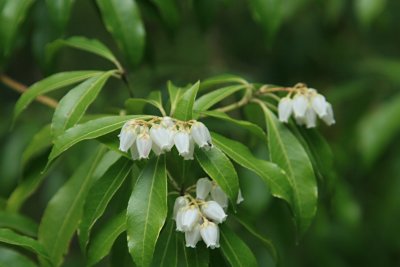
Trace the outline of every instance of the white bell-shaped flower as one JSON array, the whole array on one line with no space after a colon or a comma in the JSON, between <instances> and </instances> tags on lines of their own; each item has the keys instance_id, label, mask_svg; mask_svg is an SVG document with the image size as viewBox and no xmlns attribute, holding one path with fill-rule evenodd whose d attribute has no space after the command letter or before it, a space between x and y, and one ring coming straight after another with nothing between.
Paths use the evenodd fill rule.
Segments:
<instances>
[{"instance_id":1,"label":"white bell-shaped flower","mask_svg":"<svg viewBox=\"0 0 400 267\"><path fill-rule=\"evenodd\" d=\"M192 125L191 130L191 134L193 138L193 139L200 148L208 149L212 147L212 142L210 133L208 129L203 123L197 121Z\"/></svg>"},{"instance_id":2,"label":"white bell-shaped flower","mask_svg":"<svg viewBox=\"0 0 400 267\"><path fill-rule=\"evenodd\" d=\"M198 199L205 200L208 196L211 190L212 186L212 182L207 178L201 178L197 181L196 186L196 198Z\"/></svg>"},{"instance_id":3,"label":"white bell-shaped flower","mask_svg":"<svg viewBox=\"0 0 400 267\"><path fill-rule=\"evenodd\" d=\"M189 202L187 198L183 196L179 196L175 201L173 211L173 219L176 220L177 216L179 210L188 206Z\"/></svg>"},{"instance_id":4,"label":"white bell-shaped flower","mask_svg":"<svg viewBox=\"0 0 400 267\"><path fill-rule=\"evenodd\" d=\"M308 108L307 109L304 117L305 123L307 128L312 128L316 127L316 123L317 117L315 111L310 107Z\"/></svg>"},{"instance_id":5,"label":"white bell-shaped flower","mask_svg":"<svg viewBox=\"0 0 400 267\"><path fill-rule=\"evenodd\" d=\"M326 115L327 111L327 103L324 96L320 94L313 94L311 97L311 105L314 110L318 115L321 118Z\"/></svg>"},{"instance_id":6,"label":"white bell-shaped flower","mask_svg":"<svg viewBox=\"0 0 400 267\"><path fill-rule=\"evenodd\" d=\"M227 215L226 214L221 206L215 201L210 200L212 201L208 201L201 206L202 213L208 218L218 223L221 223L226 220Z\"/></svg>"},{"instance_id":7,"label":"white bell-shaped flower","mask_svg":"<svg viewBox=\"0 0 400 267\"><path fill-rule=\"evenodd\" d=\"M150 130L150 135L154 143L163 151L169 151L172 147L174 143L174 133L171 129L165 128L160 125L154 125Z\"/></svg>"},{"instance_id":8,"label":"white bell-shaped flower","mask_svg":"<svg viewBox=\"0 0 400 267\"><path fill-rule=\"evenodd\" d=\"M236 204L239 204L244 201L244 199L242 195L240 188L239 190L237 199Z\"/></svg>"},{"instance_id":9,"label":"white bell-shaped flower","mask_svg":"<svg viewBox=\"0 0 400 267\"><path fill-rule=\"evenodd\" d=\"M191 231L186 231L185 233L185 237L186 247L196 248L196 245L201 238L200 231L200 225L198 222L197 225L196 223Z\"/></svg>"},{"instance_id":10,"label":"white bell-shaped flower","mask_svg":"<svg viewBox=\"0 0 400 267\"><path fill-rule=\"evenodd\" d=\"M136 145L139 156L139 159L147 159L149 155L152 148L152 141L149 134L146 132L142 133L137 137Z\"/></svg>"},{"instance_id":11,"label":"white bell-shaped flower","mask_svg":"<svg viewBox=\"0 0 400 267\"><path fill-rule=\"evenodd\" d=\"M137 147L137 145L133 145L130 149L132 159L134 160L138 160L139 158L139 153Z\"/></svg>"},{"instance_id":12,"label":"white bell-shaped flower","mask_svg":"<svg viewBox=\"0 0 400 267\"><path fill-rule=\"evenodd\" d=\"M136 139L137 135L136 130L136 126L134 125L134 121L131 120L131 121L126 122L122 128L120 133L119 136L120 141L119 150L124 151L122 152L127 152L134 143Z\"/></svg>"},{"instance_id":13,"label":"white bell-shaped flower","mask_svg":"<svg viewBox=\"0 0 400 267\"><path fill-rule=\"evenodd\" d=\"M189 144L189 153L183 155L185 161L186 160L194 160L194 156L195 144L192 137L190 137Z\"/></svg>"},{"instance_id":14,"label":"white bell-shaped flower","mask_svg":"<svg viewBox=\"0 0 400 267\"><path fill-rule=\"evenodd\" d=\"M175 134L174 139L174 143L180 155L184 157L189 155L190 153L190 136L188 132L189 131L179 131Z\"/></svg>"},{"instance_id":15,"label":"white bell-shaped flower","mask_svg":"<svg viewBox=\"0 0 400 267\"><path fill-rule=\"evenodd\" d=\"M219 242L220 235L218 226L214 223L209 221L206 221L201 225L200 230L200 234L207 247L209 247L212 249L220 247Z\"/></svg>"},{"instance_id":16,"label":"white bell-shaped flower","mask_svg":"<svg viewBox=\"0 0 400 267\"><path fill-rule=\"evenodd\" d=\"M303 94L295 94L297 95L293 98L292 103L293 113L294 111L295 116L300 117L306 116L305 115L308 105L308 101L307 97Z\"/></svg>"},{"instance_id":17,"label":"white bell-shaped flower","mask_svg":"<svg viewBox=\"0 0 400 267\"><path fill-rule=\"evenodd\" d=\"M333 111L332 106L331 104L327 102L326 113L326 115L321 118L328 126L335 124L334 114Z\"/></svg>"},{"instance_id":18,"label":"white bell-shaped flower","mask_svg":"<svg viewBox=\"0 0 400 267\"><path fill-rule=\"evenodd\" d=\"M283 122L287 123L292 113L293 106L292 99L288 97L285 97L281 99L278 106L278 113L279 119L282 123Z\"/></svg>"},{"instance_id":19,"label":"white bell-shaped flower","mask_svg":"<svg viewBox=\"0 0 400 267\"><path fill-rule=\"evenodd\" d=\"M182 217L184 213L185 209L186 208L179 208L177 212L175 222L176 220L176 230L181 232L185 232L184 231L182 223Z\"/></svg>"},{"instance_id":20,"label":"white bell-shaped flower","mask_svg":"<svg viewBox=\"0 0 400 267\"><path fill-rule=\"evenodd\" d=\"M173 119L170 117L166 116L162 118L161 123L160 123L162 127L166 128L170 128L174 126L175 125Z\"/></svg>"},{"instance_id":21,"label":"white bell-shaped flower","mask_svg":"<svg viewBox=\"0 0 400 267\"><path fill-rule=\"evenodd\" d=\"M189 231L192 230L194 225L199 222L200 217L200 213L199 208L194 205L192 205L185 209L183 209L181 220L182 229L185 231Z\"/></svg>"},{"instance_id":22,"label":"white bell-shaped flower","mask_svg":"<svg viewBox=\"0 0 400 267\"><path fill-rule=\"evenodd\" d=\"M158 156L164 153L164 151L162 151L160 147L153 141L152 142L152 150L155 154L156 155Z\"/></svg>"},{"instance_id":23,"label":"white bell-shaped flower","mask_svg":"<svg viewBox=\"0 0 400 267\"><path fill-rule=\"evenodd\" d=\"M220 186L217 185L213 187L211 191L211 198L219 204L224 209L228 207L228 198L227 196Z\"/></svg>"}]
</instances>

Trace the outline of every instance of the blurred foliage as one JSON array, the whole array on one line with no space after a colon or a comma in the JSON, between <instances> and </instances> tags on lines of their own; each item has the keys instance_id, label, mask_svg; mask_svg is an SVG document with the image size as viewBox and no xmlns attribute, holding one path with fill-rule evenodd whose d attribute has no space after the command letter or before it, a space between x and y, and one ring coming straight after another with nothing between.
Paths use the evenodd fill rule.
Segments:
<instances>
[{"instance_id":1,"label":"blurred foliage","mask_svg":"<svg viewBox=\"0 0 400 267\"><path fill-rule=\"evenodd\" d=\"M282 85L293 85L301 80L321 91L333 103L337 124L331 128L320 127L333 149L335 171L320 182L318 212L311 227L305 235L297 240L289 212L282 202L273 199L252 173L239 168L243 194L246 200L238 212L244 214L276 244L281 266L400 266L400 237L397 224L400 219L400 103L399 99L400 73L400 2L396 0L305 0L299 1L257 0L240 1L226 0L212 0L162 1L138 0L132 11L144 25L137 33L143 37L143 53L139 50L131 51L124 46L133 40L113 41L120 31L129 31L124 24L118 26L100 15L108 6L96 5L96 1L63 1L65 6L51 5L51 1L1 0L0 5L0 46L4 49L0 57L2 71L14 79L29 85L52 73L68 70L87 69L103 69L111 63L80 51L66 48L52 62L46 59L46 45L58 38L78 35L99 39L108 45L124 62L130 87L136 97L145 97L154 89L166 90L165 81L170 80L177 84L183 84L216 74L235 73L245 77L249 80ZM51 114L45 106L35 102L10 131L12 111L19 94L0 83L0 207L4 206L5 200L20 181L28 178L29 174L22 171L22 153L34 135L51 120ZM91 143L72 149L57 168L50 170L43 185L22 208L23 213L38 223L48 199L81 163L81 157L93 154ZM130 93L120 81L110 81L90 109L96 113L116 113ZM30 266L29 254L23 257L6 247L0 247L0 265ZM272 258L258 240L240 233L249 243L261 266L274 266ZM78 244L74 241L64 266L82 266ZM252 148L261 159L265 153L254 141L239 132L231 134ZM8 15L11 9L22 9L17 24L10 23ZM248 116L249 121L259 120L258 114L251 110L234 116ZM114 248L110 260L124 258L126 253ZM224 132L224 127L217 124L213 128ZM52 92L51 97L60 98L60 92ZM234 224L238 231L244 230L240 223ZM116 107L110 110L102 110L104 105ZM12 31L14 27L18 28L15 35ZM109 1L118 6L118 1Z\"/></svg>"}]
</instances>

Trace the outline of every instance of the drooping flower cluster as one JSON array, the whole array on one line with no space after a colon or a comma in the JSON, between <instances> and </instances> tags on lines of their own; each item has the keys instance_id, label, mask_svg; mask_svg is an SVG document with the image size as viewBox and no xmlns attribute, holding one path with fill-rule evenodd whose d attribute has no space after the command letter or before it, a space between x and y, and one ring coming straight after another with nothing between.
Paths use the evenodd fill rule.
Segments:
<instances>
[{"instance_id":1,"label":"drooping flower cluster","mask_svg":"<svg viewBox=\"0 0 400 267\"><path fill-rule=\"evenodd\" d=\"M226 210L228 206L228 197L216 183L211 181L207 178L200 178L196 184L196 199L189 195L181 196L177 198L174 205L173 218L176 222L176 230L186 233L185 234L186 247L190 247L195 248L197 243L202 239L205 243L207 247L214 249L219 247L219 237L220 237L218 224L219 224L225 221L227 217ZM237 202L239 204L244 200L239 190Z\"/></svg>"},{"instance_id":2,"label":"drooping flower cluster","mask_svg":"<svg viewBox=\"0 0 400 267\"><path fill-rule=\"evenodd\" d=\"M199 121L193 120L185 122L170 118L171 117L156 117L149 121L139 120L132 119L126 122L123 126L119 135L120 143L119 150L126 152L130 149L133 160L142 159L147 159L151 151L158 155L171 151L174 145L182 157L186 160L193 160L193 156L195 145L196 143L200 148L207 149L212 147L211 137L209 131L205 125Z\"/></svg>"},{"instance_id":3,"label":"drooping flower cluster","mask_svg":"<svg viewBox=\"0 0 400 267\"><path fill-rule=\"evenodd\" d=\"M287 123L291 115L293 114L297 124L300 125L304 125L308 128L316 127L317 116L322 120L329 126L335 123L335 121L332 106L325 98L324 96L320 94L314 89L305 87L304 85L300 85L299 87L295 87L287 96L281 99L278 106L278 110L279 120ZM291 96L293 92L296 92L292 99Z\"/></svg>"}]
</instances>

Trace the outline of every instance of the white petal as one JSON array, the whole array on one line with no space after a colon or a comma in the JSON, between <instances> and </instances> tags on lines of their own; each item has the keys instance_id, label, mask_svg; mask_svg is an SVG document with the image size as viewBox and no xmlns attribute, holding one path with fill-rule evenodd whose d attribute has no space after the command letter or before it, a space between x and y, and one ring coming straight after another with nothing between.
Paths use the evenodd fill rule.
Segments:
<instances>
[{"instance_id":1,"label":"white petal","mask_svg":"<svg viewBox=\"0 0 400 267\"><path fill-rule=\"evenodd\" d=\"M170 128L174 126L175 125L173 119L170 117L166 116L162 118L161 125L162 126L165 128Z\"/></svg>"},{"instance_id":2,"label":"white petal","mask_svg":"<svg viewBox=\"0 0 400 267\"><path fill-rule=\"evenodd\" d=\"M214 223L212 222L206 221L201 225L200 230L200 232L201 236L207 247L210 247L211 249L218 248L219 246L219 236L220 238L219 230L218 226Z\"/></svg>"},{"instance_id":3,"label":"white petal","mask_svg":"<svg viewBox=\"0 0 400 267\"><path fill-rule=\"evenodd\" d=\"M164 151L162 151L160 147L154 142L152 142L152 151L158 156L164 153Z\"/></svg>"},{"instance_id":4,"label":"white petal","mask_svg":"<svg viewBox=\"0 0 400 267\"><path fill-rule=\"evenodd\" d=\"M185 208L182 208L178 210L177 213L175 221L176 221L176 230L181 232L185 232L184 231L182 224L182 216L184 212Z\"/></svg>"},{"instance_id":5,"label":"white petal","mask_svg":"<svg viewBox=\"0 0 400 267\"><path fill-rule=\"evenodd\" d=\"M329 126L333 124L335 124L334 114L333 112L332 105L329 103L327 103L326 112L327 110L325 117L324 115L321 119Z\"/></svg>"},{"instance_id":6,"label":"white petal","mask_svg":"<svg viewBox=\"0 0 400 267\"><path fill-rule=\"evenodd\" d=\"M223 208L227 208L228 206L228 198L224 191L222 190L220 186L216 185L218 186L214 186L211 191L211 198L215 201Z\"/></svg>"},{"instance_id":7,"label":"white petal","mask_svg":"<svg viewBox=\"0 0 400 267\"><path fill-rule=\"evenodd\" d=\"M194 156L193 158L195 148L195 144L193 140L194 139L190 137L189 146L189 153L183 155L185 161L186 160L194 160Z\"/></svg>"},{"instance_id":8,"label":"white petal","mask_svg":"<svg viewBox=\"0 0 400 267\"><path fill-rule=\"evenodd\" d=\"M190 151L189 152L190 146L190 137L188 132L186 131L180 131L176 133L174 137L174 143L180 155L183 156L188 155Z\"/></svg>"},{"instance_id":9,"label":"white petal","mask_svg":"<svg viewBox=\"0 0 400 267\"><path fill-rule=\"evenodd\" d=\"M201 208L202 211L205 216L210 219L218 223L221 223L226 220L227 215L226 214L221 206L215 201L208 201L202 205Z\"/></svg>"},{"instance_id":10,"label":"white petal","mask_svg":"<svg viewBox=\"0 0 400 267\"><path fill-rule=\"evenodd\" d=\"M298 94L293 98L292 102L293 106L293 111L296 117L302 117L304 116L308 106L308 100L306 96L302 94Z\"/></svg>"},{"instance_id":11,"label":"white petal","mask_svg":"<svg viewBox=\"0 0 400 267\"><path fill-rule=\"evenodd\" d=\"M327 103L325 99L325 97L320 94L317 94L311 97L311 103L312 107L314 110L318 115L321 118L326 115L327 111L326 112L327 107Z\"/></svg>"},{"instance_id":12,"label":"white petal","mask_svg":"<svg viewBox=\"0 0 400 267\"><path fill-rule=\"evenodd\" d=\"M189 202L186 197L182 196L178 196L180 197L176 198L174 205L173 214L173 219L176 220L178 212L180 209L188 206Z\"/></svg>"},{"instance_id":13,"label":"white petal","mask_svg":"<svg viewBox=\"0 0 400 267\"><path fill-rule=\"evenodd\" d=\"M152 146L152 141L149 135L150 134L145 133L144 134L140 134L137 139L136 144L139 156L139 159L147 159L150 153Z\"/></svg>"},{"instance_id":14,"label":"white petal","mask_svg":"<svg viewBox=\"0 0 400 267\"><path fill-rule=\"evenodd\" d=\"M200 224L198 223L195 225L194 225L193 229L190 231L185 232L185 235L186 247L196 248L196 245L201 238L200 231Z\"/></svg>"},{"instance_id":15,"label":"white petal","mask_svg":"<svg viewBox=\"0 0 400 267\"><path fill-rule=\"evenodd\" d=\"M278 106L278 111L279 119L281 122L285 122L287 123L290 116L292 112L292 101L289 97L285 97L281 99Z\"/></svg>"},{"instance_id":16,"label":"white petal","mask_svg":"<svg viewBox=\"0 0 400 267\"><path fill-rule=\"evenodd\" d=\"M307 128L312 128L316 127L316 121L317 119L315 111L311 108L309 107L306 111L305 117L304 117Z\"/></svg>"},{"instance_id":17,"label":"white petal","mask_svg":"<svg viewBox=\"0 0 400 267\"><path fill-rule=\"evenodd\" d=\"M139 159L139 155L138 150L136 145L133 145L130 149L131 155L133 160L137 160Z\"/></svg>"},{"instance_id":18,"label":"white petal","mask_svg":"<svg viewBox=\"0 0 400 267\"><path fill-rule=\"evenodd\" d=\"M202 178L198 180L196 184L196 198L203 200L205 200L209 194L211 190L212 186L212 182L207 178Z\"/></svg>"},{"instance_id":19,"label":"white petal","mask_svg":"<svg viewBox=\"0 0 400 267\"><path fill-rule=\"evenodd\" d=\"M119 136L120 141L119 150L124 151L122 152L127 152L129 149L134 143L136 139L136 127L131 124L126 124L131 122L128 121L122 128L120 133Z\"/></svg>"},{"instance_id":20,"label":"white petal","mask_svg":"<svg viewBox=\"0 0 400 267\"><path fill-rule=\"evenodd\" d=\"M238 195L236 203L239 204L244 201L244 199L242 195L240 188L238 194Z\"/></svg>"},{"instance_id":21,"label":"white petal","mask_svg":"<svg viewBox=\"0 0 400 267\"><path fill-rule=\"evenodd\" d=\"M200 148L208 149L212 147L211 135L208 129L203 123L199 122L196 121L192 126L191 129L191 134L193 139L197 144Z\"/></svg>"},{"instance_id":22,"label":"white petal","mask_svg":"<svg viewBox=\"0 0 400 267\"><path fill-rule=\"evenodd\" d=\"M193 205L183 211L182 216L182 221L181 219L182 224L182 228L184 231L188 231L192 230L194 225L199 222L200 216L200 212L198 208L195 206Z\"/></svg>"},{"instance_id":23,"label":"white petal","mask_svg":"<svg viewBox=\"0 0 400 267\"><path fill-rule=\"evenodd\" d=\"M297 124L297 125L301 126L306 124L305 117L301 117L295 116L295 120Z\"/></svg>"}]
</instances>

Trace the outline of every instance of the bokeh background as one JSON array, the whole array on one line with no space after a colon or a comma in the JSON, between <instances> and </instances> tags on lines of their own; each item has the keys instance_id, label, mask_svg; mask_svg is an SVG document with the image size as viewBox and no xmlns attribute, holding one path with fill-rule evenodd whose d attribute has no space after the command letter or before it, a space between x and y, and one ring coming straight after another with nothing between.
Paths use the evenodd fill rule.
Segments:
<instances>
[{"instance_id":1,"label":"bokeh background","mask_svg":"<svg viewBox=\"0 0 400 267\"><path fill-rule=\"evenodd\" d=\"M320 124L319 129L329 142L333 153L334 169L330 174L318 180L320 197L317 215L311 227L303 237L297 237L289 211L283 202L271 198L268 192L252 174L240 170L240 178L246 200L243 209L249 219L255 223L263 234L271 239L279 252L280 266L400 266L400 90L400 0L305 0L291 1L269 0L188 0L178 1L179 15L175 24L171 25L165 22L157 11L155 1L137 0L146 32L145 54L140 64L132 66L125 62L129 80L136 96L146 97L151 90L165 89L168 79L180 86L218 74L233 73L254 82L291 86L298 82L304 82L320 91L333 104L337 123L330 128ZM76 0L66 27L62 32L53 25L44 0L38 0L33 3L16 37L12 52L2 63L2 73L24 84L29 85L52 73L67 70L110 68L108 63L90 54L71 49L63 49L55 62L45 62L45 45L57 38L78 35L99 39L110 47L124 63L124 56L105 27L94 1ZM11 130L12 111L19 94L0 82L0 208L20 180L30 175L21 168L22 153L36 132L51 121L52 110L38 103L33 103ZM88 149L83 152L73 150L63 163L54 168L38 192L33 195L24 206L22 212L38 222L48 200L81 161L80 157L91 153ZM110 81L89 111L96 113L110 113L118 111L129 96L124 84L118 81ZM256 254L262 267L275 265L267 251L253 239L245 237ZM65 266L81 266L78 246L73 242ZM249 140L243 137L242 142L251 145ZM58 98L63 94L55 93L51 97ZM254 147L257 153L263 153L262 149Z\"/></svg>"}]
</instances>

